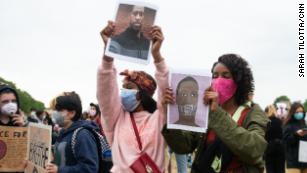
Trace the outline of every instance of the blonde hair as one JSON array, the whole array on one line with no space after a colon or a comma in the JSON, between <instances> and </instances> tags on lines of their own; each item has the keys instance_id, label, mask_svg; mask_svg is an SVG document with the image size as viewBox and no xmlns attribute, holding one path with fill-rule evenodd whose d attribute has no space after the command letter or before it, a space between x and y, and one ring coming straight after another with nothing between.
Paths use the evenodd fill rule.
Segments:
<instances>
[{"instance_id":1,"label":"blonde hair","mask_svg":"<svg viewBox=\"0 0 307 173\"><path fill-rule=\"evenodd\" d=\"M66 96L70 95L71 92L63 92L59 94L53 98L52 99L49 103L49 108L53 110L55 110L56 102L57 104L56 99L61 96Z\"/></svg>"},{"instance_id":2,"label":"blonde hair","mask_svg":"<svg viewBox=\"0 0 307 173\"><path fill-rule=\"evenodd\" d=\"M265 113L266 113L268 117L276 116L276 109L274 105L270 105L265 108Z\"/></svg>"}]
</instances>

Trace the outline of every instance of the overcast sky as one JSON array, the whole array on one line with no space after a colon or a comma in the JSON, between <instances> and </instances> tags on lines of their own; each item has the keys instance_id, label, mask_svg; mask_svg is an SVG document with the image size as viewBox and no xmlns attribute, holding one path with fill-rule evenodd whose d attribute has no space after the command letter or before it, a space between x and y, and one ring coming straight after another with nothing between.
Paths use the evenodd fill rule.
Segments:
<instances>
[{"instance_id":1,"label":"overcast sky","mask_svg":"<svg viewBox=\"0 0 307 173\"><path fill-rule=\"evenodd\" d=\"M156 23L162 27L165 37L161 51L168 65L173 68L180 68L187 67L196 69L203 68L209 69L219 56L226 53L238 53L250 63L254 75L256 88L254 100L263 107L273 102L277 96L286 95L293 101L307 99L307 72L304 79L298 77L297 39L298 33L298 2L291 0L259 0L255 1L239 0L208 1L202 0L176 1L153 0L148 1L159 6ZM75 91L80 94L83 104L87 109L89 102L96 102L96 75L97 67L101 61L103 49L103 44L99 34L100 30L114 17L116 1L108 0L0 0L0 76L15 83L20 88L30 93L35 99L43 101L47 107L52 98L63 91ZM147 66L139 65L122 61L116 60L115 63L119 70L126 69L141 69L153 73L154 69L152 62Z\"/></svg>"}]
</instances>

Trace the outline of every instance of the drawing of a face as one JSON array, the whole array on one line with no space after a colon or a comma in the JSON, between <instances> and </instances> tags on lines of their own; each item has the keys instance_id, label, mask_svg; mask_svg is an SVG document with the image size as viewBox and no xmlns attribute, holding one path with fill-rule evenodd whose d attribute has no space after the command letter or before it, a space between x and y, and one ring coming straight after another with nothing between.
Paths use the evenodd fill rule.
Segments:
<instances>
[{"instance_id":1,"label":"drawing of a face","mask_svg":"<svg viewBox=\"0 0 307 173\"><path fill-rule=\"evenodd\" d=\"M199 87L197 81L193 78L189 76L181 80L178 85L176 91L176 102L178 106L179 116L192 117L194 118L196 113L198 100L198 93Z\"/></svg>"}]
</instances>

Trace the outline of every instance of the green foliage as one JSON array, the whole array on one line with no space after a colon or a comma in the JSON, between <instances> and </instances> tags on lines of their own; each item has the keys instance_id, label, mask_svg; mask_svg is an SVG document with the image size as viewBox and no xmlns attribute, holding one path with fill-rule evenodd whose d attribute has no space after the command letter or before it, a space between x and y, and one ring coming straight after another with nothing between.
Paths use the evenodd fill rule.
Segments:
<instances>
[{"instance_id":1,"label":"green foliage","mask_svg":"<svg viewBox=\"0 0 307 173\"><path fill-rule=\"evenodd\" d=\"M13 88L17 91L19 98L21 110L25 112L25 113L29 113L31 108L34 108L38 110L42 110L46 108L45 107L44 104L40 101L35 100L30 94L25 91L22 90L16 87L16 85L12 82L6 80L1 77L0 78L0 83L4 83L9 85L9 86Z\"/></svg>"},{"instance_id":2,"label":"green foliage","mask_svg":"<svg viewBox=\"0 0 307 173\"><path fill-rule=\"evenodd\" d=\"M276 103L281 102L289 102L287 103L291 104L291 102L289 98L287 96L283 95L278 97L277 97L274 102L275 107L276 105Z\"/></svg>"}]
</instances>

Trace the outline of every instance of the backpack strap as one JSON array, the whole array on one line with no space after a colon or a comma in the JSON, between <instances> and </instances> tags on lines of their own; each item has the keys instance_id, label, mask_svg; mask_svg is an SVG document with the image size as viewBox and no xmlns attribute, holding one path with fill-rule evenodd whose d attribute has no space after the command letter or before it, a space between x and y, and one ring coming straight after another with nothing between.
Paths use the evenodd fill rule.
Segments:
<instances>
[{"instance_id":1,"label":"backpack strap","mask_svg":"<svg viewBox=\"0 0 307 173\"><path fill-rule=\"evenodd\" d=\"M71 142L72 150L74 156L76 159L75 151L74 147L75 149L77 135L80 130L85 129L87 130L94 136L97 147L99 151L98 154L102 154L104 153L111 150L109 145L105 137L103 136L98 132L93 129L84 127L80 127L75 130L74 131L73 133ZM101 158L106 159L103 155L101 157Z\"/></svg>"},{"instance_id":2,"label":"backpack strap","mask_svg":"<svg viewBox=\"0 0 307 173\"><path fill-rule=\"evenodd\" d=\"M105 152L110 150L110 147L106 139L107 138L102 135L97 131L93 129L88 129L94 136L96 140L97 143L97 140L99 145L97 146L100 147L100 151L103 153L105 153Z\"/></svg>"},{"instance_id":3,"label":"backpack strap","mask_svg":"<svg viewBox=\"0 0 307 173\"><path fill-rule=\"evenodd\" d=\"M78 132L84 128L82 127L77 128L76 130L74 130L71 141L72 152L75 158L76 158L75 148L74 150L77 141L76 140Z\"/></svg>"},{"instance_id":4,"label":"backpack strap","mask_svg":"<svg viewBox=\"0 0 307 173\"><path fill-rule=\"evenodd\" d=\"M103 160L106 161L110 161L110 158L108 158L104 157L104 153L108 153L109 156L111 154L107 152L111 151L110 150L110 147L105 137L100 134L100 133L95 130L91 128L84 127L80 127L75 130L74 131L72 136L71 145L73 154L76 159L75 147L77 140L77 135L80 130L85 129L91 133L95 139L95 142L97 146L98 152L99 170L98 172L101 173L103 169Z\"/></svg>"}]
</instances>

